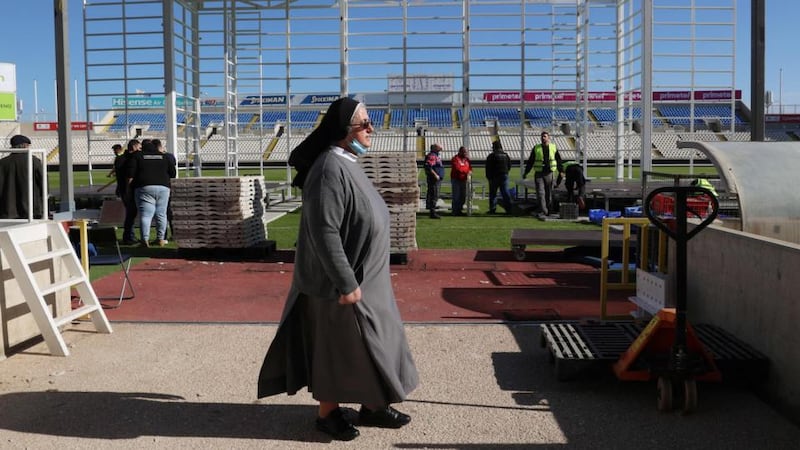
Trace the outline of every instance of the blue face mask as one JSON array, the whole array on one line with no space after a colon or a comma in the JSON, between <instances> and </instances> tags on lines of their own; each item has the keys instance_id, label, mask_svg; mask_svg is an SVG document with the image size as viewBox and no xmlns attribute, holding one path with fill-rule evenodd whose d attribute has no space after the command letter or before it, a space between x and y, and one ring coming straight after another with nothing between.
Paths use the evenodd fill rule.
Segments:
<instances>
[{"instance_id":1,"label":"blue face mask","mask_svg":"<svg viewBox=\"0 0 800 450\"><path fill-rule=\"evenodd\" d=\"M358 141L356 139L352 139L348 144L351 149L356 152L357 155L363 155L367 153L368 152L368 148L364 146Z\"/></svg>"}]
</instances>

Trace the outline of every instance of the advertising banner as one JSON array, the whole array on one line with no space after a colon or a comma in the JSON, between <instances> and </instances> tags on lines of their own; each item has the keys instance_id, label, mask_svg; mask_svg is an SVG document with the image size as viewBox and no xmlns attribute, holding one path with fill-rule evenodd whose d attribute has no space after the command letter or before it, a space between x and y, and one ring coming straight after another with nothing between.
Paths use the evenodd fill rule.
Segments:
<instances>
[{"instance_id":1,"label":"advertising banner","mask_svg":"<svg viewBox=\"0 0 800 450\"><path fill-rule=\"evenodd\" d=\"M33 127L34 131L55 131L59 128L57 122L34 122Z\"/></svg>"},{"instance_id":2,"label":"advertising banner","mask_svg":"<svg viewBox=\"0 0 800 450\"><path fill-rule=\"evenodd\" d=\"M12 92L10 93L0 93L0 120L13 121L17 121L17 115L16 94Z\"/></svg>"},{"instance_id":3,"label":"advertising banner","mask_svg":"<svg viewBox=\"0 0 800 450\"><path fill-rule=\"evenodd\" d=\"M33 127L34 131L58 131L58 122L34 122ZM76 131L84 131L93 129L93 122L78 121L71 123L71 130Z\"/></svg>"},{"instance_id":4,"label":"advertising banner","mask_svg":"<svg viewBox=\"0 0 800 450\"><path fill-rule=\"evenodd\" d=\"M112 97L112 108L123 109L127 108L132 109L165 108L165 96L130 96L128 97Z\"/></svg>"},{"instance_id":5,"label":"advertising banner","mask_svg":"<svg viewBox=\"0 0 800 450\"><path fill-rule=\"evenodd\" d=\"M0 63L0 92L16 93L17 89L16 80L16 65L12 63Z\"/></svg>"},{"instance_id":6,"label":"advertising banner","mask_svg":"<svg viewBox=\"0 0 800 450\"><path fill-rule=\"evenodd\" d=\"M795 124L800 123L800 114L766 114L765 117L765 121L771 123L790 123Z\"/></svg>"},{"instance_id":7,"label":"advertising banner","mask_svg":"<svg viewBox=\"0 0 800 450\"><path fill-rule=\"evenodd\" d=\"M667 91L653 92L653 101L666 101L689 102L693 95L695 101L722 101L731 99L731 90L701 90L692 92L688 91ZM525 102L534 103L573 103L581 101L575 91L525 91L524 96ZM489 92L482 94L485 102L520 102L522 98L519 91L511 91L507 92ZM610 91L597 91L587 93L589 103L604 102L615 102L617 93ZM630 101L641 101L641 92L633 92ZM734 95L737 100L741 100L741 90L734 90Z\"/></svg>"},{"instance_id":8,"label":"advertising banner","mask_svg":"<svg viewBox=\"0 0 800 450\"><path fill-rule=\"evenodd\" d=\"M148 96L112 97L112 108L119 109L126 109L126 103L128 109L163 109L166 105L166 98L163 96ZM224 100L220 99L205 99L200 102L207 106L220 106L224 105ZM183 107L192 100L185 97L176 97L176 107Z\"/></svg>"},{"instance_id":9,"label":"advertising banner","mask_svg":"<svg viewBox=\"0 0 800 450\"><path fill-rule=\"evenodd\" d=\"M453 77L448 75L407 75L405 78L405 90L415 92L450 92L454 90L454 84ZM404 92L404 79L402 75L390 75L388 79L388 92Z\"/></svg>"},{"instance_id":10,"label":"advertising banner","mask_svg":"<svg viewBox=\"0 0 800 450\"><path fill-rule=\"evenodd\" d=\"M529 91L524 93L524 98L526 102L535 103L539 102L543 103L558 102L574 103L578 101L582 101L574 91L560 91L556 92L548 91ZM521 97L519 92L488 92L483 95L484 100L488 102L521 102ZM587 94L589 102L613 102L616 98L615 92L607 91L599 91L595 92L590 92ZM633 100L640 100L640 93L633 93Z\"/></svg>"},{"instance_id":11,"label":"advertising banner","mask_svg":"<svg viewBox=\"0 0 800 450\"><path fill-rule=\"evenodd\" d=\"M247 106L270 105L284 105L287 103L287 99L285 95L263 95L259 96L255 95L247 96L240 102L240 106Z\"/></svg>"},{"instance_id":12,"label":"advertising banner","mask_svg":"<svg viewBox=\"0 0 800 450\"><path fill-rule=\"evenodd\" d=\"M75 122L71 122L71 130L76 131L84 131L93 129L93 123L91 122L79 121Z\"/></svg>"},{"instance_id":13,"label":"advertising banner","mask_svg":"<svg viewBox=\"0 0 800 450\"><path fill-rule=\"evenodd\" d=\"M322 104L326 105L331 103L339 98L341 96L338 94L324 94L320 95L308 95L302 100L301 104ZM352 99L353 95L350 96Z\"/></svg>"}]
</instances>

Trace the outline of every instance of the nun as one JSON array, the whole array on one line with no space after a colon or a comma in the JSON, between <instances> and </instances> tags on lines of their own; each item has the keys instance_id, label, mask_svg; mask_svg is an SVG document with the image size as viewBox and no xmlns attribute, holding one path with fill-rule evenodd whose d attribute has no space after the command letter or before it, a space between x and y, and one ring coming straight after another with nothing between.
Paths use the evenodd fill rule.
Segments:
<instances>
[{"instance_id":1,"label":"nun","mask_svg":"<svg viewBox=\"0 0 800 450\"><path fill-rule=\"evenodd\" d=\"M292 185L302 189L303 202L292 283L277 332L266 354L258 380L258 398L284 393L292 395L305 386L319 404L316 428L336 440L348 441L360 436L356 425L364 427L401 428L412 419L390 405L401 402L418 385L418 373L411 354L392 288L390 276L390 215L386 204L358 163L358 158L369 151L373 127L364 104L346 96L331 103L318 127L290 154L289 163L298 171ZM345 402L360 405L359 414L348 414L339 406Z\"/></svg>"}]
</instances>

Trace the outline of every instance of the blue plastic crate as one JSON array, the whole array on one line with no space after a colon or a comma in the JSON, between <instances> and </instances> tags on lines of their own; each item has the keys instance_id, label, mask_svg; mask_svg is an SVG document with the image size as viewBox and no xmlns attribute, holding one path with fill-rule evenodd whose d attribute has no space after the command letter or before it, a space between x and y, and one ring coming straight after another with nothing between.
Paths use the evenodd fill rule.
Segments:
<instances>
[{"instance_id":1,"label":"blue plastic crate","mask_svg":"<svg viewBox=\"0 0 800 450\"><path fill-rule=\"evenodd\" d=\"M642 217L643 215L642 207L640 206L634 206L632 207L626 207L625 206L623 215L626 217Z\"/></svg>"},{"instance_id":2,"label":"blue plastic crate","mask_svg":"<svg viewBox=\"0 0 800 450\"><path fill-rule=\"evenodd\" d=\"M593 223L599 224L602 223L603 218L607 216L609 212L604 209L590 209L588 213L589 220Z\"/></svg>"}]
</instances>

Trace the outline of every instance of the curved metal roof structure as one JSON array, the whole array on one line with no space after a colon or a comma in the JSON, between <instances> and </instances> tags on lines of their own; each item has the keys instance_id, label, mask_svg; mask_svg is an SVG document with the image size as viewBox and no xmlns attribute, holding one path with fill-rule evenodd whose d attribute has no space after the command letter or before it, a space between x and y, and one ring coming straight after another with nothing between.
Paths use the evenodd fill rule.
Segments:
<instances>
[{"instance_id":1,"label":"curved metal roof structure","mask_svg":"<svg viewBox=\"0 0 800 450\"><path fill-rule=\"evenodd\" d=\"M716 168L728 191L738 196L741 218L742 231L800 244L800 204L797 187L794 182L800 170L800 142L705 142L687 141L679 143L679 147L696 149L704 153Z\"/></svg>"}]
</instances>

